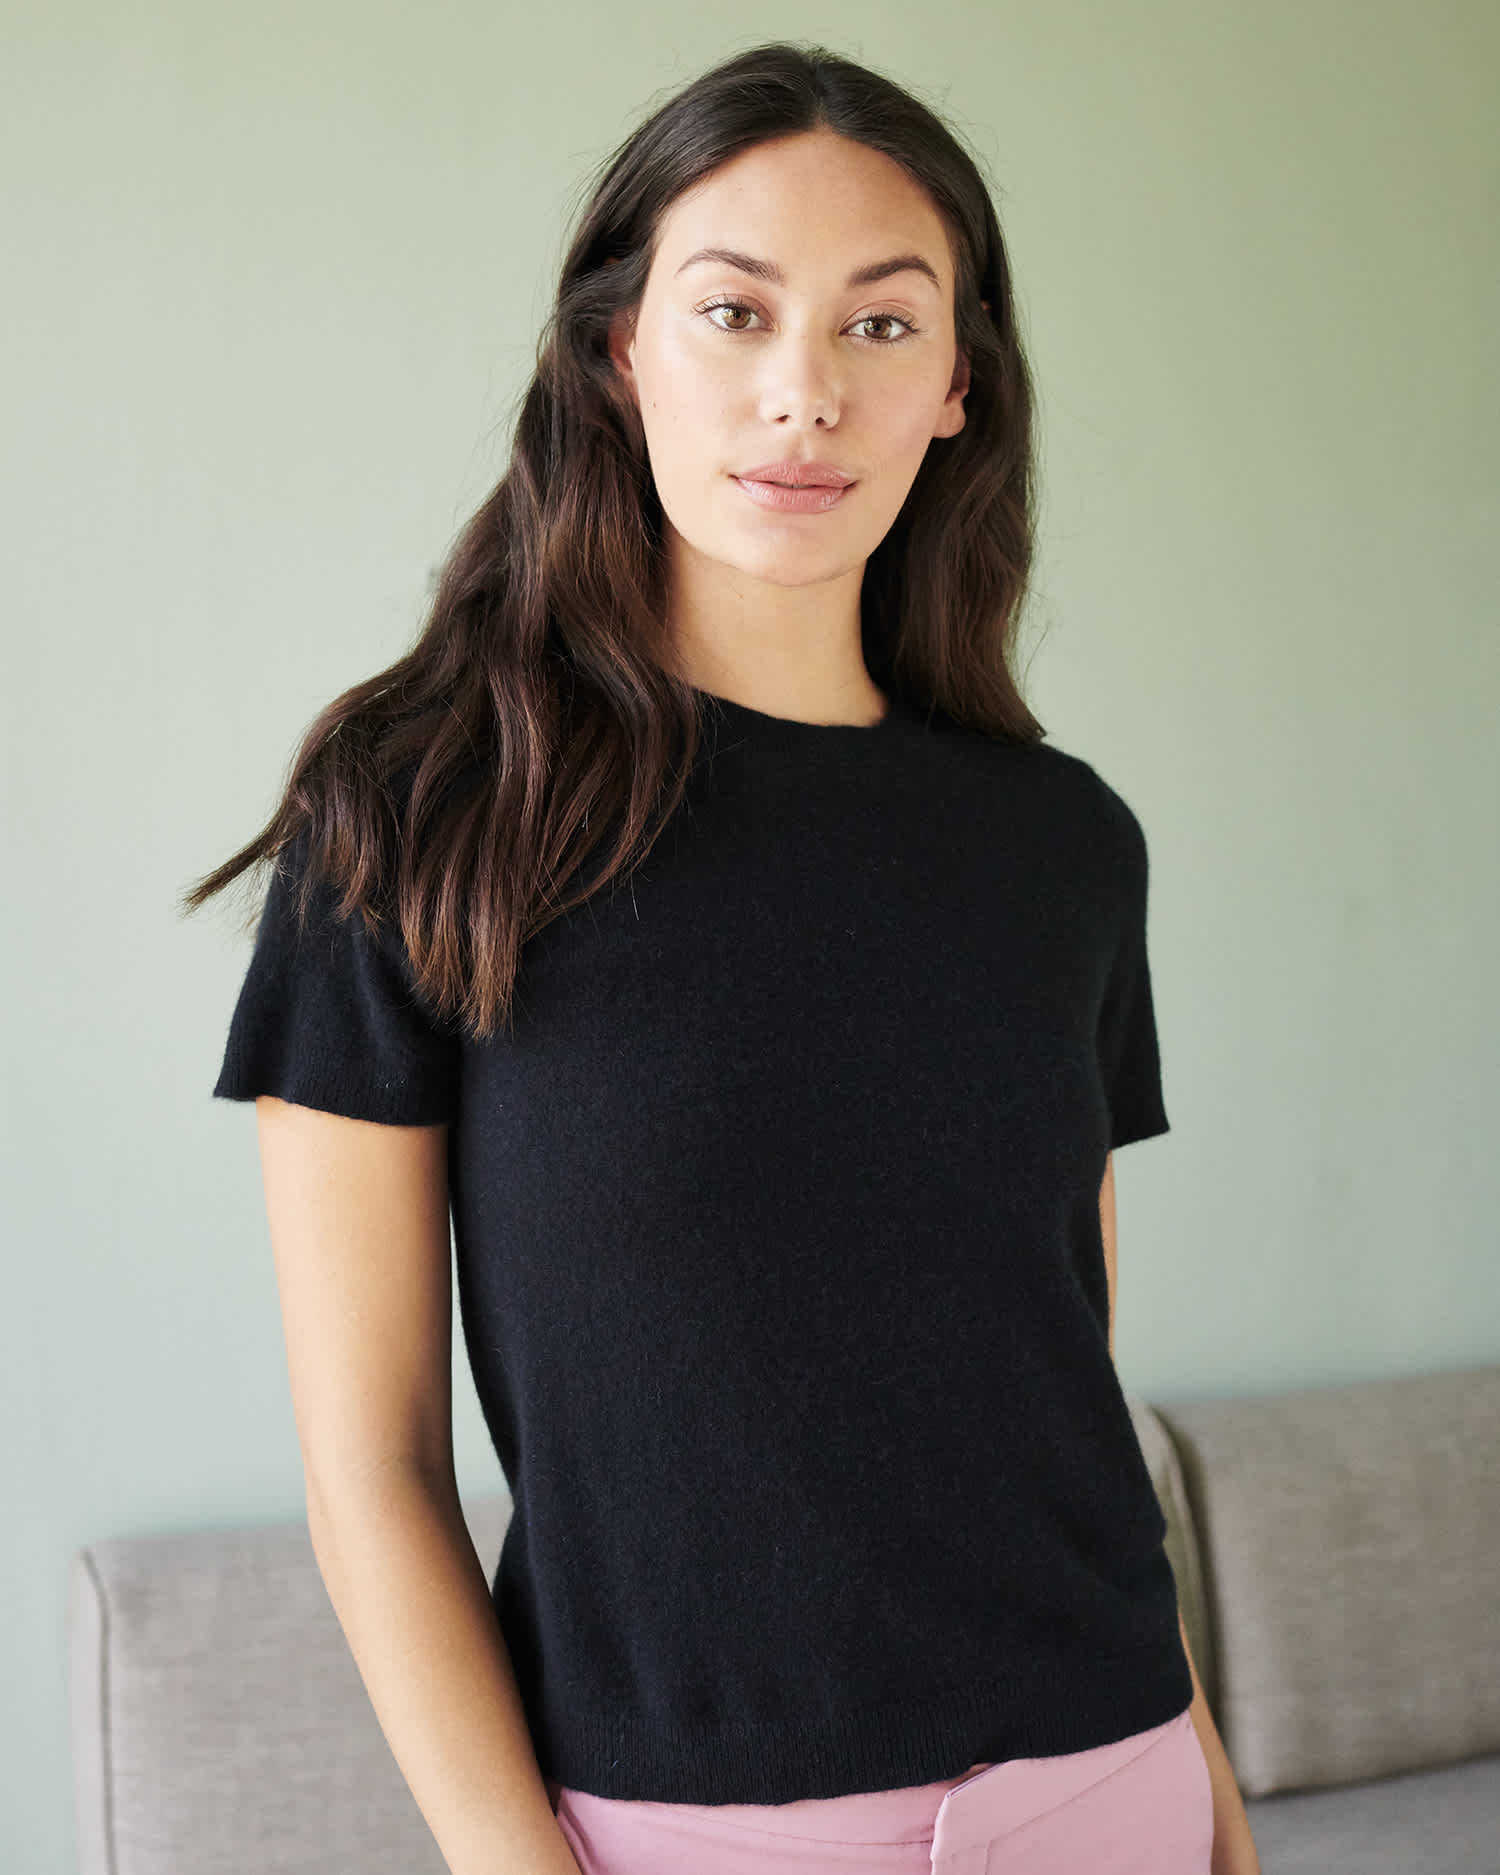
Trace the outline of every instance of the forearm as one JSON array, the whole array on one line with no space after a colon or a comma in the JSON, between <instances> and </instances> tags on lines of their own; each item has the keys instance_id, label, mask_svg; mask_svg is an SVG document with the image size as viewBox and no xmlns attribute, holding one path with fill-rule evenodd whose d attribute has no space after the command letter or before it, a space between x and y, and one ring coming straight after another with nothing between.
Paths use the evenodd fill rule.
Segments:
<instances>
[{"instance_id":1,"label":"forearm","mask_svg":"<svg viewBox=\"0 0 1500 1875\"><path fill-rule=\"evenodd\" d=\"M1259 1862L1242 1796L1202 1687L1179 1610L1179 1627L1193 1682L1192 1720L1209 1770L1213 1794L1214 1832L1210 1875L1261 1875Z\"/></svg>"},{"instance_id":2,"label":"forearm","mask_svg":"<svg viewBox=\"0 0 1500 1875\"><path fill-rule=\"evenodd\" d=\"M412 1468L400 1467L360 1485L308 1490L309 1525L320 1571L388 1744L453 1875L578 1875L578 1866L552 1812L526 1721L510 1658L457 1497L434 1486Z\"/></svg>"}]
</instances>

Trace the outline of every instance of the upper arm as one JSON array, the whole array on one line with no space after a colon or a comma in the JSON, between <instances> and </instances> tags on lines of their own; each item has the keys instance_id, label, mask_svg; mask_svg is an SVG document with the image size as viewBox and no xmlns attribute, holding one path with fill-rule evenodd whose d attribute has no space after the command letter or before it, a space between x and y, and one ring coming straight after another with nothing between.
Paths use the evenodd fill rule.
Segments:
<instances>
[{"instance_id":1,"label":"upper arm","mask_svg":"<svg viewBox=\"0 0 1500 1875\"><path fill-rule=\"evenodd\" d=\"M1107 1280L1109 1305L1108 1342L1111 1359L1115 1352L1115 1323L1117 1279L1116 1272L1116 1220L1113 1157L1112 1152L1107 1155L1099 1202L1101 1227Z\"/></svg>"},{"instance_id":2,"label":"upper arm","mask_svg":"<svg viewBox=\"0 0 1500 1875\"><path fill-rule=\"evenodd\" d=\"M408 1463L446 1484L452 1478L451 1379L451 1288L446 1125L383 1125L261 1095L255 1103L267 1214L281 1306L293 1404L311 1509L392 1462Z\"/></svg>"}]
</instances>

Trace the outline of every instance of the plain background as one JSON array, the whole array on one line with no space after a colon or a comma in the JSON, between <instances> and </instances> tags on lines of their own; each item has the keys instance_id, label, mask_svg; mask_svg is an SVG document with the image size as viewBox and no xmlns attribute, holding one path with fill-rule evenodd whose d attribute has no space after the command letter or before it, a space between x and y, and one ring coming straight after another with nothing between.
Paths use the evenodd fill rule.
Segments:
<instances>
[{"instance_id":1,"label":"plain background","mask_svg":"<svg viewBox=\"0 0 1500 1875\"><path fill-rule=\"evenodd\" d=\"M1149 835L1151 948L1171 1134L1120 1154L1119 1360L1127 1387L1161 1401L1450 1368L1500 1357L1494 1167L1500 792L1496 351L1500 8L1451 0L1164 0L728 8L311 0L239 7L90 1L7 9L0 82L5 339L0 351L0 519L5 541L5 1247L0 1864L56 1875L72 1867L63 1613L72 1550L106 1536L301 1515L303 1503L251 1109L209 1099L249 943L243 899L181 919L176 896L261 826L311 715L411 641L448 542L498 476L570 223L595 165L672 90L733 50L782 35L821 41L918 89L979 153L1007 230L1041 403L1044 546L1026 631L1025 689L1055 742L1090 759L1135 807ZM466 1491L500 1483L463 1373L457 1439Z\"/></svg>"}]
</instances>

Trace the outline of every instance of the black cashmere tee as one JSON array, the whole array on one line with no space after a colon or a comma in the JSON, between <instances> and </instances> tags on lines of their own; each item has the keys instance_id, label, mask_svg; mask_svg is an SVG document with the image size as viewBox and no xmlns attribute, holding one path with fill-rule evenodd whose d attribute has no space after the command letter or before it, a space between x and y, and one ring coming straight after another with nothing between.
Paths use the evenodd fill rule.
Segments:
<instances>
[{"instance_id":1,"label":"black cashmere tee","mask_svg":"<svg viewBox=\"0 0 1500 1875\"><path fill-rule=\"evenodd\" d=\"M1147 851L1139 820L1088 763L1045 742L1021 749L900 704L873 726L805 724L704 694L707 736L683 803L635 872L532 937L521 959L514 1030L481 1045L425 1013L394 925L374 941L322 885L319 922L298 944L286 874L274 873L214 1095L280 1098L386 1124L446 1124L459 1305L475 1386L514 1505L492 1589L543 1776L604 1797L690 1803L774 1803L933 1782L985 1761L1086 1750L1167 1721L1193 1698L1161 1512L1110 1354L1099 1192L1109 1150L1167 1131L1146 946Z\"/></svg>"}]
</instances>

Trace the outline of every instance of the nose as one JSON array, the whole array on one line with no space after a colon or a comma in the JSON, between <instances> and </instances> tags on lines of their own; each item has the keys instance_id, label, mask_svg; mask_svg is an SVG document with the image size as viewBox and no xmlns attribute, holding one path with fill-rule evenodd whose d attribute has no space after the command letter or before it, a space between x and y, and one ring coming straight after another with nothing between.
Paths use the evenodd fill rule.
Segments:
<instances>
[{"instance_id":1,"label":"nose","mask_svg":"<svg viewBox=\"0 0 1500 1875\"><path fill-rule=\"evenodd\" d=\"M762 415L766 421L800 429L837 423L844 395L839 363L830 347L816 339L788 338L765 350L765 381L761 393Z\"/></svg>"}]
</instances>

